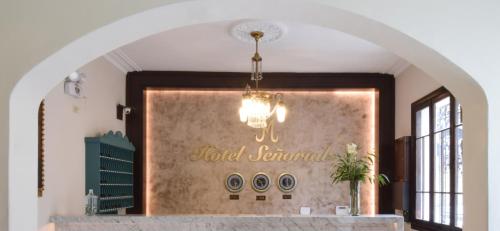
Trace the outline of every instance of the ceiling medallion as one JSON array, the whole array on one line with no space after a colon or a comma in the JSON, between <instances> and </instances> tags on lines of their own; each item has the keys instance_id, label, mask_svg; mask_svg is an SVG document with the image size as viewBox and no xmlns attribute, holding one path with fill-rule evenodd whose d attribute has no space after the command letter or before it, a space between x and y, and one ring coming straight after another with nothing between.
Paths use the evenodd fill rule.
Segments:
<instances>
[{"instance_id":1,"label":"ceiling medallion","mask_svg":"<svg viewBox=\"0 0 500 231\"><path fill-rule=\"evenodd\" d=\"M286 32L286 27L279 23L266 21L262 21L258 20L259 21L245 21L235 25L230 29L230 34L237 39L246 42L251 43L255 42L255 38L251 36L251 31L258 31L263 32L266 36L261 38L260 41L262 43L267 43L276 41L282 38Z\"/></svg>"},{"instance_id":2,"label":"ceiling medallion","mask_svg":"<svg viewBox=\"0 0 500 231\"><path fill-rule=\"evenodd\" d=\"M251 59L252 65L251 81L255 81L254 90L248 83L242 98L242 105L239 110L240 120L242 122L253 128L265 128L268 126L268 122L273 114L276 114L277 122L285 122L286 110L282 97L283 98L281 93L274 94L259 90L259 81L263 80L262 67L262 58L258 52L259 42L264 36L263 31L253 31L249 34L254 40L256 45L255 52ZM272 103L275 103L274 107L270 107Z\"/></svg>"}]
</instances>

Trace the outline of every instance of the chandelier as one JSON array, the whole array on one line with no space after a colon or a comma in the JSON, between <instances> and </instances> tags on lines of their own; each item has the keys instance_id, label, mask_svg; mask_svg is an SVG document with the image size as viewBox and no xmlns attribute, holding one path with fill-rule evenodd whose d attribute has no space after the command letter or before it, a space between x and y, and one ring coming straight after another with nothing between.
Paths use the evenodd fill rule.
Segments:
<instances>
[{"instance_id":1,"label":"chandelier","mask_svg":"<svg viewBox=\"0 0 500 231\"><path fill-rule=\"evenodd\" d=\"M271 117L275 114L278 122L284 122L286 115L286 109L282 99L282 93L273 94L259 90L259 81L263 80L262 69L262 58L259 53L258 50L259 39L263 38L264 33L260 31L252 31L250 34L255 40L256 47L254 56L251 58L252 64L252 68L251 81L255 81L255 89L253 89L247 84L245 91L242 97L242 104L239 110L240 120L242 122L253 128L266 128ZM276 104L271 108L272 102L276 102Z\"/></svg>"}]
</instances>

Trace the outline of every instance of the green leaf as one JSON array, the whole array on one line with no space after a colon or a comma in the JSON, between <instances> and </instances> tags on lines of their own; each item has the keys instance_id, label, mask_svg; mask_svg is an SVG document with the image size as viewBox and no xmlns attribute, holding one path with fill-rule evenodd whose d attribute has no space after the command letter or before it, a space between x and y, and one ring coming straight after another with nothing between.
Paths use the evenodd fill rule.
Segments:
<instances>
[{"instance_id":1,"label":"green leaf","mask_svg":"<svg viewBox=\"0 0 500 231\"><path fill-rule=\"evenodd\" d=\"M368 180L372 184L376 182L380 185L385 185L389 183L389 180L386 175L382 174L378 175L371 175L371 168L375 163L376 157L374 153L369 153L365 156L359 158L356 154L347 152L347 149L346 152L342 154L337 154L336 159L333 164L332 168L332 172L330 176L333 183L339 183L345 181L364 181Z\"/></svg>"}]
</instances>

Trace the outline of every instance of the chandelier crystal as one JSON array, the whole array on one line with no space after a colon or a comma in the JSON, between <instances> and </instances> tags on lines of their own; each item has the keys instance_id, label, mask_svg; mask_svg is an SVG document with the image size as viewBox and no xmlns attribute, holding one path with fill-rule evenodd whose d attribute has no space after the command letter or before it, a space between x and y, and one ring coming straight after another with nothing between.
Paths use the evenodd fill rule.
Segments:
<instances>
[{"instance_id":1,"label":"chandelier crystal","mask_svg":"<svg viewBox=\"0 0 500 231\"><path fill-rule=\"evenodd\" d=\"M282 93L273 94L259 90L259 81L263 80L262 69L262 58L259 53L258 50L259 39L263 38L264 33L260 31L254 31L249 34L255 39L256 45L255 55L251 58L252 62L252 69L251 80L255 82L255 88L254 90L247 84L245 91L242 97L242 104L239 110L240 117L240 121L253 128L263 128L267 127L268 123L272 116L272 115L276 113L276 120L281 123L285 121L286 113L286 109L282 99ZM271 106L273 102L277 102L273 108Z\"/></svg>"}]
</instances>

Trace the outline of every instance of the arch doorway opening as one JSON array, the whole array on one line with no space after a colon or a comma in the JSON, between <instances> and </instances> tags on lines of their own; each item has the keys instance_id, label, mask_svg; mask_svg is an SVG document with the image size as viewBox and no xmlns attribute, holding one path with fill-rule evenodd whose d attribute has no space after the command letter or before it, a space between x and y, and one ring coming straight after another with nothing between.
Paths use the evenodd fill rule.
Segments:
<instances>
[{"instance_id":1,"label":"arch doorway opening","mask_svg":"<svg viewBox=\"0 0 500 231\"><path fill-rule=\"evenodd\" d=\"M377 22L376 20L362 17L353 12L347 12L331 6L303 1L296 1L292 3L279 3L271 6L255 4L248 7L244 1L221 1L215 4L204 1L193 1L163 6L130 16L98 29L63 48L36 66L19 81L11 95L10 103L9 150L9 226L11 230L37 230L37 199L35 191L31 190L37 183L36 175L37 163L37 133L36 112L41 99L70 73L97 58L130 43L155 34L191 25L255 18L262 18L317 26L340 31L370 42L393 53L419 68L447 88L461 101L465 111L464 122L472 129L464 129L465 144L464 151L483 150L487 145L487 113L486 100L481 88L461 69L427 46L390 27ZM475 179L487 179L486 151L474 157L465 157L464 162L465 173L464 178L464 206L472 211L483 211L487 215L487 205L483 203L475 203L473 198L487 198L487 188L473 188ZM471 216L464 221L465 227L484 227L487 219ZM298 14L286 9L305 9ZM467 168L484 170L467 173ZM205 12L193 16L190 12ZM19 168L15 166L31 166L28 168Z\"/></svg>"}]
</instances>

